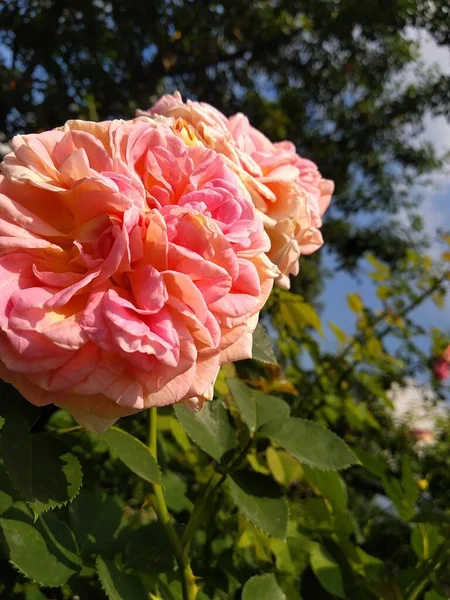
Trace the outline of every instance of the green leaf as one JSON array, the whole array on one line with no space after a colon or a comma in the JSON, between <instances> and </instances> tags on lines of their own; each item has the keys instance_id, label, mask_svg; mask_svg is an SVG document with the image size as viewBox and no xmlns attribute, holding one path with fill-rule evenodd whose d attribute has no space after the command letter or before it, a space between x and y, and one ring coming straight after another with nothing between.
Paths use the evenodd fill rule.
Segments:
<instances>
[{"instance_id":1,"label":"green leaf","mask_svg":"<svg viewBox=\"0 0 450 600\"><path fill-rule=\"evenodd\" d=\"M223 455L233 449L237 446L236 432L229 422L228 416L228 412L219 400L205 403L204 407L197 413L192 413L184 404L178 403L174 408L176 416L183 427L186 431L202 450L219 462Z\"/></svg>"},{"instance_id":2,"label":"green leaf","mask_svg":"<svg viewBox=\"0 0 450 600\"><path fill-rule=\"evenodd\" d=\"M289 417L290 413L289 405L285 401L278 397L269 395L249 387L239 380L235 378L231 378L226 380L230 391L242 415L242 418L252 433L258 428L262 427L265 423Z\"/></svg>"},{"instance_id":3,"label":"green leaf","mask_svg":"<svg viewBox=\"0 0 450 600\"><path fill-rule=\"evenodd\" d=\"M227 476L227 481L233 499L246 518L256 527L262 530L270 536L282 538L286 538L288 519L288 509L286 500L272 478L248 471L240 471Z\"/></svg>"},{"instance_id":4,"label":"green leaf","mask_svg":"<svg viewBox=\"0 0 450 600\"><path fill-rule=\"evenodd\" d=\"M126 466L137 475L143 479L151 483L161 483L161 473L158 465L149 448L135 437L121 429L116 427L112 427L100 438L105 441L109 447Z\"/></svg>"},{"instance_id":5,"label":"green leaf","mask_svg":"<svg viewBox=\"0 0 450 600\"><path fill-rule=\"evenodd\" d=\"M159 573L173 570L174 566L174 557L169 545L167 543L165 534L163 528L160 523L155 522L148 525L142 526L130 534L124 541L124 560L125 566L132 568L145 573Z\"/></svg>"},{"instance_id":6,"label":"green leaf","mask_svg":"<svg viewBox=\"0 0 450 600\"><path fill-rule=\"evenodd\" d=\"M301 302L297 302L296 306L301 316L301 319L305 325L311 326L319 333L323 336L323 330L320 318L318 314L315 310L310 304Z\"/></svg>"},{"instance_id":7,"label":"green leaf","mask_svg":"<svg viewBox=\"0 0 450 600\"><path fill-rule=\"evenodd\" d=\"M387 472L387 468L385 463L383 459L366 451L359 448L352 449L352 450L359 460L362 466L368 471L375 476L380 478L384 476Z\"/></svg>"},{"instance_id":8,"label":"green leaf","mask_svg":"<svg viewBox=\"0 0 450 600\"><path fill-rule=\"evenodd\" d=\"M82 478L81 466L77 458L58 440L47 434L40 433L34 434L28 433L24 427L24 422L12 417L6 421L2 434L0 444L0 451L3 458L5 469L13 485L25 501L29 503L36 516L47 510L61 506L75 498L81 488Z\"/></svg>"},{"instance_id":9,"label":"green leaf","mask_svg":"<svg viewBox=\"0 0 450 600\"><path fill-rule=\"evenodd\" d=\"M311 545L310 560L310 564L313 571L323 588L335 596L345 599L346 597L343 585L343 581L341 571L337 562L319 544L315 543Z\"/></svg>"},{"instance_id":10,"label":"green leaf","mask_svg":"<svg viewBox=\"0 0 450 600\"><path fill-rule=\"evenodd\" d=\"M290 415L290 407L285 401L278 397L265 394L256 390L252 390L256 405L257 417L257 427L260 428L266 424L277 420L282 421L280 420L288 419Z\"/></svg>"},{"instance_id":11,"label":"green leaf","mask_svg":"<svg viewBox=\"0 0 450 600\"><path fill-rule=\"evenodd\" d=\"M70 525L75 533L81 554L89 555L94 554L114 554L117 544L117 536L123 522L123 506L119 498L96 491L82 491L78 497L69 505L68 512Z\"/></svg>"},{"instance_id":12,"label":"green leaf","mask_svg":"<svg viewBox=\"0 0 450 600\"><path fill-rule=\"evenodd\" d=\"M44 595L38 588L32 587L28 587L25 591L25 595L24 600L48 600L47 596Z\"/></svg>"},{"instance_id":13,"label":"green leaf","mask_svg":"<svg viewBox=\"0 0 450 600\"><path fill-rule=\"evenodd\" d=\"M0 515L6 512L13 504L15 500L20 500L20 497L18 493L13 487L9 478L5 472L3 465L0 465Z\"/></svg>"},{"instance_id":14,"label":"green leaf","mask_svg":"<svg viewBox=\"0 0 450 600\"><path fill-rule=\"evenodd\" d=\"M267 464L272 475L277 482L282 485L289 486L298 481L302 478L303 472L302 467L296 459L284 450L280 449L276 449L270 446L266 450L266 456Z\"/></svg>"},{"instance_id":15,"label":"green leaf","mask_svg":"<svg viewBox=\"0 0 450 600\"><path fill-rule=\"evenodd\" d=\"M315 310L310 304L303 302L299 296L288 292L283 292L281 297L282 301L280 305L280 313L284 321L294 335L301 335L305 327L310 326L314 328L319 334L323 335L323 331L321 321L319 316Z\"/></svg>"},{"instance_id":16,"label":"green leaf","mask_svg":"<svg viewBox=\"0 0 450 600\"><path fill-rule=\"evenodd\" d=\"M53 512L42 514L34 524L23 512L24 520L0 518L0 523L12 563L29 578L46 587L58 587L64 584L70 577L81 569L82 565L73 533Z\"/></svg>"},{"instance_id":17,"label":"green leaf","mask_svg":"<svg viewBox=\"0 0 450 600\"><path fill-rule=\"evenodd\" d=\"M286 600L286 596L279 586L274 574L265 574L267 575L255 576L248 580L244 586L242 593L242 600Z\"/></svg>"},{"instance_id":18,"label":"green leaf","mask_svg":"<svg viewBox=\"0 0 450 600\"><path fill-rule=\"evenodd\" d=\"M320 469L331 470L339 470L360 462L350 449L338 436L314 422L296 418L290 418L286 420L268 423L263 427L262 434L270 438L303 463Z\"/></svg>"},{"instance_id":19,"label":"green leaf","mask_svg":"<svg viewBox=\"0 0 450 600\"><path fill-rule=\"evenodd\" d=\"M401 475L402 485L406 501L412 505L416 504L419 494L419 489L416 481L414 478L411 467L410 461L407 455L402 456L402 470Z\"/></svg>"},{"instance_id":20,"label":"green leaf","mask_svg":"<svg viewBox=\"0 0 450 600\"><path fill-rule=\"evenodd\" d=\"M187 490L187 485L183 478L173 471L166 471L163 476L162 483L164 490L165 501L169 509L170 510L178 513L184 510L192 511L193 505L189 499L186 494Z\"/></svg>"},{"instance_id":21,"label":"green leaf","mask_svg":"<svg viewBox=\"0 0 450 600\"><path fill-rule=\"evenodd\" d=\"M437 592L433 590L431 591L426 593L424 599L425 600L448 600L443 596L441 595Z\"/></svg>"},{"instance_id":22,"label":"green leaf","mask_svg":"<svg viewBox=\"0 0 450 600\"><path fill-rule=\"evenodd\" d=\"M311 467L305 464L303 468L304 473L309 482L325 497L329 500L335 510L344 512L347 508L347 502L348 500L346 487L342 479L336 471L326 471Z\"/></svg>"},{"instance_id":23,"label":"green leaf","mask_svg":"<svg viewBox=\"0 0 450 600\"><path fill-rule=\"evenodd\" d=\"M277 364L277 360L273 350L272 342L263 327L259 324L258 324L253 334L252 358L261 362L273 364Z\"/></svg>"},{"instance_id":24,"label":"green leaf","mask_svg":"<svg viewBox=\"0 0 450 600\"><path fill-rule=\"evenodd\" d=\"M136 577L130 574L126 574L117 567L113 561L107 560L97 557L96 565L97 569L97 573L103 589L110 600L148 600L148 595L141 581Z\"/></svg>"},{"instance_id":25,"label":"green leaf","mask_svg":"<svg viewBox=\"0 0 450 600\"><path fill-rule=\"evenodd\" d=\"M229 389L241 413L243 420L246 424L251 432L255 431L257 424L257 411L255 398L252 390L238 379L234 378L226 380Z\"/></svg>"},{"instance_id":26,"label":"green leaf","mask_svg":"<svg viewBox=\"0 0 450 600\"><path fill-rule=\"evenodd\" d=\"M383 486L387 495L392 501L403 519L408 520L415 516L415 508L406 498L400 483L396 478L384 476L382 479Z\"/></svg>"},{"instance_id":27,"label":"green leaf","mask_svg":"<svg viewBox=\"0 0 450 600\"><path fill-rule=\"evenodd\" d=\"M347 295L347 302L350 309L357 314L359 314L362 312L364 305L360 295L356 293L351 293Z\"/></svg>"},{"instance_id":28,"label":"green leaf","mask_svg":"<svg viewBox=\"0 0 450 600\"><path fill-rule=\"evenodd\" d=\"M335 324L329 321L328 325L340 343L343 344L347 341L348 337L346 333Z\"/></svg>"},{"instance_id":29,"label":"green leaf","mask_svg":"<svg viewBox=\"0 0 450 600\"><path fill-rule=\"evenodd\" d=\"M436 550L440 542L440 537L439 528L435 525L426 523L416 526L411 533L411 546L418 558L423 560L427 560L431 558Z\"/></svg>"},{"instance_id":30,"label":"green leaf","mask_svg":"<svg viewBox=\"0 0 450 600\"><path fill-rule=\"evenodd\" d=\"M13 504L13 498L8 494L2 490L0 490L0 515L1 515L7 511Z\"/></svg>"}]
</instances>

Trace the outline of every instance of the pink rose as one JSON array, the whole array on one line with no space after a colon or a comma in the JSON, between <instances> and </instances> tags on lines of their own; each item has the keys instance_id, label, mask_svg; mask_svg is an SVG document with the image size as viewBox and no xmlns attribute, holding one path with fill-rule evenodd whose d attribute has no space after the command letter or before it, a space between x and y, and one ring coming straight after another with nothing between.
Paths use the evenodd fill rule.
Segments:
<instances>
[{"instance_id":1,"label":"pink rose","mask_svg":"<svg viewBox=\"0 0 450 600\"><path fill-rule=\"evenodd\" d=\"M215 150L188 145L165 124L146 118L98 123L70 121L62 128L36 135L18 136L13 139L13 152L4 159L0 181L0 377L14 385L33 405L55 404L68 410L81 424L102 431L117 419L150 407L185 401L198 408L211 393L221 363L251 357L252 335L260 310L269 294L278 272L265 255L271 245L246 191Z\"/></svg>"},{"instance_id":2,"label":"pink rose","mask_svg":"<svg viewBox=\"0 0 450 600\"><path fill-rule=\"evenodd\" d=\"M444 380L450 378L450 347L449 345L439 358L435 359L432 366L433 373L437 380Z\"/></svg>"},{"instance_id":3,"label":"pink rose","mask_svg":"<svg viewBox=\"0 0 450 600\"><path fill-rule=\"evenodd\" d=\"M282 288L289 288L289 274L297 275L299 268L298 262L300 254L311 254L324 243L320 230L322 223L321 218L328 207L334 190L334 183L323 178L314 163L298 155L293 144L289 142L273 143L250 124L244 115L236 114L228 119L214 107L204 103L187 101L183 103L180 93L176 92L172 95L164 95L149 111L137 111L141 115L162 115L175 119L183 119L192 127L199 142L225 156L229 166L235 170L249 191L271 240L271 249L267 256L279 267L281 273L277 282Z\"/></svg>"}]
</instances>

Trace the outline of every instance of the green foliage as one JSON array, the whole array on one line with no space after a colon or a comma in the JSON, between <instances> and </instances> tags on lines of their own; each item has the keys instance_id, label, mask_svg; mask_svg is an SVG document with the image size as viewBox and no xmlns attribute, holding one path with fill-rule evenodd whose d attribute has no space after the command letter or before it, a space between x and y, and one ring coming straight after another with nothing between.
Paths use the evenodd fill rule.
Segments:
<instances>
[{"instance_id":1,"label":"green foliage","mask_svg":"<svg viewBox=\"0 0 450 600\"><path fill-rule=\"evenodd\" d=\"M259 324L258 324L253 335L253 340L252 355L253 359L257 360L261 362L266 363L277 364L276 358L271 341L263 327Z\"/></svg>"},{"instance_id":2,"label":"green foliage","mask_svg":"<svg viewBox=\"0 0 450 600\"><path fill-rule=\"evenodd\" d=\"M404 74L418 67L411 28L424 27L442 46L449 47L446 2L367 2L317 0L258 2L123 2L51 2L24 0L0 5L0 135L54 128L69 118L132 117L137 106L145 108L163 91L179 88L185 96L211 102L229 114L240 110L273 139L291 138L301 154L316 160L325 176L335 179L337 195L322 230L337 269L366 268L373 286L369 299L362 288L345 290L355 329L333 322L325 333L317 299L326 274L319 254L302 258L299 277L292 278L290 292L275 289L253 339L253 360L220 368L214 399L194 414L183 405L158 410L158 461L143 441L148 433L142 414L125 419L102 437L76 428L67 413L31 406L6 384L0 384L0 597L10 600L80 599L223 600L298 600L344 598L351 600L441 600L450 597L450 429L446 415L431 445L416 440L416 427L393 420L392 384L432 388L433 401L424 401L427 410L449 399L447 387L430 376L429 359L445 350L449 332L427 327L414 311L430 302L444 308L449 280L449 237L442 236L443 252L436 264L423 253L422 234L391 218L412 204L412 183L441 164L419 136L423 114L448 115L448 78L430 69L403 86Z\"/></svg>"},{"instance_id":3,"label":"green foliage","mask_svg":"<svg viewBox=\"0 0 450 600\"><path fill-rule=\"evenodd\" d=\"M287 295L274 293L267 316L280 333L277 354L280 362L252 360L221 368L215 398L196 414L183 405L159 410L157 440L142 415L124 419L102 436L78 428L62 410L50 415L26 403L4 384L1 410L4 421L0 436L0 522L3 572L0 593L11 599L49 597L65 600L77 595L95 600L124 598L178 600L226 600L230 598L339 598L355 600L415 600L445 598L449 591L450 520L448 486L450 432L445 418L439 441L430 446L418 446L407 425L392 421L391 383L409 381L408 360L424 362L411 332L423 333L413 322L409 314L440 287L447 275L433 270L428 260L410 252L402 274L393 275L371 258L377 284L390 290L381 294L384 310L376 310L351 296L356 320L354 336L332 329L341 345L336 356L322 348L318 335L322 327L288 318L275 307ZM297 361L300 348L309 355L310 369ZM390 352L384 345L387 338L397 341L398 351ZM434 381L436 393L444 393ZM432 339L440 343L435 330Z\"/></svg>"},{"instance_id":4,"label":"green foliage","mask_svg":"<svg viewBox=\"0 0 450 600\"><path fill-rule=\"evenodd\" d=\"M256 598L259 600L286 600L286 596L280 588L274 575L269 573L268 575L256 576L252 577L244 586L242 594L242 600L252 600Z\"/></svg>"},{"instance_id":5,"label":"green foliage","mask_svg":"<svg viewBox=\"0 0 450 600\"><path fill-rule=\"evenodd\" d=\"M97 568L97 573L103 588L107 596L111 600L122 600L129 597L129 600L147 600L148 598L145 588L141 581L132 575L124 573L115 565L113 561L104 560L99 557L96 564Z\"/></svg>"},{"instance_id":6,"label":"green foliage","mask_svg":"<svg viewBox=\"0 0 450 600\"><path fill-rule=\"evenodd\" d=\"M29 578L46 587L55 587L62 586L71 576L80 571L82 566L73 532L52 512L42 515L34 523L27 512L18 507L1 516L0 525L9 553L10 560L15 567Z\"/></svg>"},{"instance_id":7,"label":"green foliage","mask_svg":"<svg viewBox=\"0 0 450 600\"><path fill-rule=\"evenodd\" d=\"M188 408L181 404L176 405L175 410L176 415L182 426L193 440L206 452L212 457L218 461L228 452L232 450L236 447L236 435L234 430L229 421L228 414L221 401L211 403L207 403L202 411L196 413L190 412Z\"/></svg>"},{"instance_id":8,"label":"green foliage","mask_svg":"<svg viewBox=\"0 0 450 600\"><path fill-rule=\"evenodd\" d=\"M161 474L157 463L147 446L123 430L116 427L111 427L102 437L114 454L130 469L138 476L151 483L159 483L161 480Z\"/></svg>"},{"instance_id":9,"label":"green foliage","mask_svg":"<svg viewBox=\"0 0 450 600\"><path fill-rule=\"evenodd\" d=\"M268 422L262 430L261 434L268 437L281 446L301 462L320 469L342 469L359 462L353 453L339 437L315 423L296 418L290 418Z\"/></svg>"},{"instance_id":10,"label":"green foliage","mask_svg":"<svg viewBox=\"0 0 450 600\"><path fill-rule=\"evenodd\" d=\"M338 564L319 544L313 543L310 553L310 564L313 571L319 581L324 588L333 595L340 598L346 598L345 591L344 591L342 574Z\"/></svg>"},{"instance_id":11,"label":"green foliage","mask_svg":"<svg viewBox=\"0 0 450 600\"><path fill-rule=\"evenodd\" d=\"M82 478L81 468L78 460L61 442L47 434L32 434L28 432L25 422L17 417L12 417L7 420L2 432L0 452L4 462L5 469L12 483L23 499L29 503L36 516L45 511L62 505L72 500L80 490Z\"/></svg>"},{"instance_id":12,"label":"green foliage","mask_svg":"<svg viewBox=\"0 0 450 600\"><path fill-rule=\"evenodd\" d=\"M287 533L288 517L288 508L286 500L283 496L282 492L274 482L272 478L253 472L240 471L227 477L227 481L233 500L248 520L255 526L271 536L285 538Z\"/></svg>"}]
</instances>

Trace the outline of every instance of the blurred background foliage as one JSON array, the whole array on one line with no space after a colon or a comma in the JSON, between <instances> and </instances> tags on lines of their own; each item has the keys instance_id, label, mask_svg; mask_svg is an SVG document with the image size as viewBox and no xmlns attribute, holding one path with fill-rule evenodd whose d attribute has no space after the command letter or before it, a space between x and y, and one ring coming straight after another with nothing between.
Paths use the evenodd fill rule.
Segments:
<instances>
[{"instance_id":1,"label":"blurred background foliage","mask_svg":"<svg viewBox=\"0 0 450 600\"><path fill-rule=\"evenodd\" d=\"M137 107L146 108L162 93L179 89L183 96L212 103L227 114L242 111L273 140L294 140L300 154L318 162L323 175L336 181L336 194L322 230L332 262L324 261L325 251L303 258L290 292L274 290L261 320L274 345L276 364L267 345L255 350L255 359L222 368L216 387L216 402L207 408L206 422L193 422L169 409L160 412L159 459L168 506L181 533L203 497L208 499L190 546L193 572L200 578L198 600L257 599L441 600L450 597L450 422L447 415L448 386L432 376L431 365L449 343L449 333L422 322L416 311L429 301L448 313L450 239L443 231L437 242L424 236L416 185L446 166L448 160L421 137L427 115L449 117L450 77L423 64L414 31L425 30L438 46L450 47L450 11L446 0L264 0L227 2L194 0L5 0L0 5L0 129L6 141L17 133L42 131L70 119L132 118ZM149 505L150 483L132 473L100 437L77 429L66 413L46 411L19 425L7 413L2 438L26 440L46 434L70 451L72 487L78 491L77 459L83 471L82 491L52 505L55 509L34 519L19 481L13 487L16 455L2 453L5 471L0 474L0 510L3 535L0 598L30 600L101 599L182 598L175 563ZM286 415L327 427L350 446L361 464L338 472L308 462L315 436L308 435L293 452L276 431L261 433L251 419L269 402L269 418ZM355 322L351 332L337 320L326 328L320 311L335 300L323 293L325 280L337 269L372 281L372 297L367 302L355 279L346 297ZM145 441L147 428L144 414L120 421L119 426ZM398 405L413 394L417 414L401 412ZM23 527L23 548L7 527L13 522ZM2 399L19 402L7 386L2 386ZM32 470L35 478L45 477L38 460ZM38 570L50 573L43 581Z\"/></svg>"}]
</instances>

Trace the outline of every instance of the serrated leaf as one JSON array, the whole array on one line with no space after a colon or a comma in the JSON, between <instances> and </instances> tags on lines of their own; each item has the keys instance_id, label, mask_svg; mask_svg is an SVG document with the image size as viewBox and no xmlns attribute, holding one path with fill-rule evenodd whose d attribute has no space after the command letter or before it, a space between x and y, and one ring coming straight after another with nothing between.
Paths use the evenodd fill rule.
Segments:
<instances>
[{"instance_id":1,"label":"serrated leaf","mask_svg":"<svg viewBox=\"0 0 450 600\"><path fill-rule=\"evenodd\" d=\"M277 364L277 360L274 352L271 340L262 326L258 324L253 334L252 358L261 362L273 364Z\"/></svg>"},{"instance_id":2,"label":"serrated leaf","mask_svg":"<svg viewBox=\"0 0 450 600\"><path fill-rule=\"evenodd\" d=\"M241 413L243 421L245 422L251 432L255 431L257 424L257 414L256 403L254 395L249 387L242 383L239 379L234 378L232 379L227 379L228 388Z\"/></svg>"},{"instance_id":3,"label":"serrated leaf","mask_svg":"<svg viewBox=\"0 0 450 600\"><path fill-rule=\"evenodd\" d=\"M163 528L159 522L155 522L148 525L142 526L128 535L123 544L125 566L132 568L145 573L160 573L173 570L175 564L174 557L169 544L167 542Z\"/></svg>"},{"instance_id":4,"label":"serrated leaf","mask_svg":"<svg viewBox=\"0 0 450 600\"><path fill-rule=\"evenodd\" d=\"M24 427L24 423L16 418L8 418L1 436L0 449L6 471L14 487L20 494L22 498L30 504L36 516L47 510L61 506L75 498L81 488L82 478L81 466L78 460L60 441L45 433L31 434Z\"/></svg>"},{"instance_id":5,"label":"serrated leaf","mask_svg":"<svg viewBox=\"0 0 450 600\"><path fill-rule=\"evenodd\" d=\"M274 574L267 574L265 575L255 576L248 580L244 586L242 593L242 600L286 600L286 596L279 586Z\"/></svg>"},{"instance_id":6,"label":"serrated leaf","mask_svg":"<svg viewBox=\"0 0 450 600\"><path fill-rule=\"evenodd\" d=\"M286 538L288 519L288 510L287 501L274 481L269 477L249 471L241 471L227 476L227 481L233 499L246 518L254 525L270 536L282 538Z\"/></svg>"},{"instance_id":7,"label":"serrated leaf","mask_svg":"<svg viewBox=\"0 0 450 600\"><path fill-rule=\"evenodd\" d=\"M141 581L136 577L130 574L126 574L117 567L113 561L109 560L105 560L100 557L97 557L96 565L97 569L97 573L103 589L110 600L148 600L148 595Z\"/></svg>"},{"instance_id":8,"label":"serrated leaf","mask_svg":"<svg viewBox=\"0 0 450 600\"><path fill-rule=\"evenodd\" d=\"M193 413L184 405L180 403L174 406L175 413L179 421L185 430L198 445L204 451L219 462L223 455L233 449L237 446L236 432L228 420L228 412L219 400L205 403L201 411L197 413Z\"/></svg>"},{"instance_id":9,"label":"serrated leaf","mask_svg":"<svg viewBox=\"0 0 450 600\"><path fill-rule=\"evenodd\" d=\"M328 552L318 544L314 543L311 547L310 560L310 564L313 571L323 588L335 596L345 599L346 597L343 585L342 573L338 564Z\"/></svg>"},{"instance_id":10,"label":"serrated leaf","mask_svg":"<svg viewBox=\"0 0 450 600\"><path fill-rule=\"evenodd\" d=\"M148 447L139 440L122 429L116 427L112 427L100 438L105 441L109 447L128 468L143 479L151 483L161 483L161 473L158 464Z\"/></svg>"},{"instance_id":11,"label":"serrated leaf","mask_svg":"<svg viewBox=\"0 0 450 600\"><path fill-rule=\"evenodd\" d=\"M290 414L290 407L285 401L278 397L265 394L256 390L252 390L256 402L257 420L257 427L260 428L266 424L271 422L274 420L279 420L288 419Z\"/></svg>"},{"instance_id":12,"label":"serrated leaf","mask_svg":"<svg viewBox=\"0 0 450 600\"><path fill-rule=\"evenodd\" d=\"M109 553L114 554L117 544L117 535L123 521L123 507L119 498L96 491L82 491L78 497L69 505L68 512L70 525L75 533L81 554L89 555L99 553L108 555Z\"/></svg>"},{"instance_id":13,"label":"serrated leaf","mask_svg":"<svg viewBox=\"0 0 450 600\"><path fill-rule=\"evenodd\" d=\"M286 420L268 423L264 426L261 433L273 440L302 463L321 469L330 470L339 470L360 462L350 449L338 436L314 422L296 418L290 418Z\"/></svg>"},{"instance_id":14,"label":"serrated leaf","mask_svg":"<svg viewBox=\"0 0 450 600\"><path fill-rule=\"evenodd\" d=\"M11 562L23 573L29 578L46 587L59 587L83 567L73 533L52 511L40 516L35 523L27 520L25 515L23 520L0 518L0 524L9 552Z\"/></svg>"},{"instance_id":15,"label":"serrated leaf","mask_svg":"<svg viewBox=\"0 0 450 600\"><path fill-rule=\"evenodd\" d=\"M288 418L290 413L289 405L279 397L266 394L250 387L234 377L233 379L227 379L227 384L232 395L242 415L244 421L252 432L261 427L266 423L277 419Z\"/></svg>"},{"instance_id":16,"label":"serrated leaf","mask_svg":"<svg viewBox=\"0 0 450 600\"><path fill-rule=\"evenodd\" d=\"M347 500L348 500L346 487L342 479L336 471L326 471L315 468L308 465L303 466L304 473L309 482L325 497L329 500L335 511L346 511L347 507Z\"/></svg>"}]
</instances>

